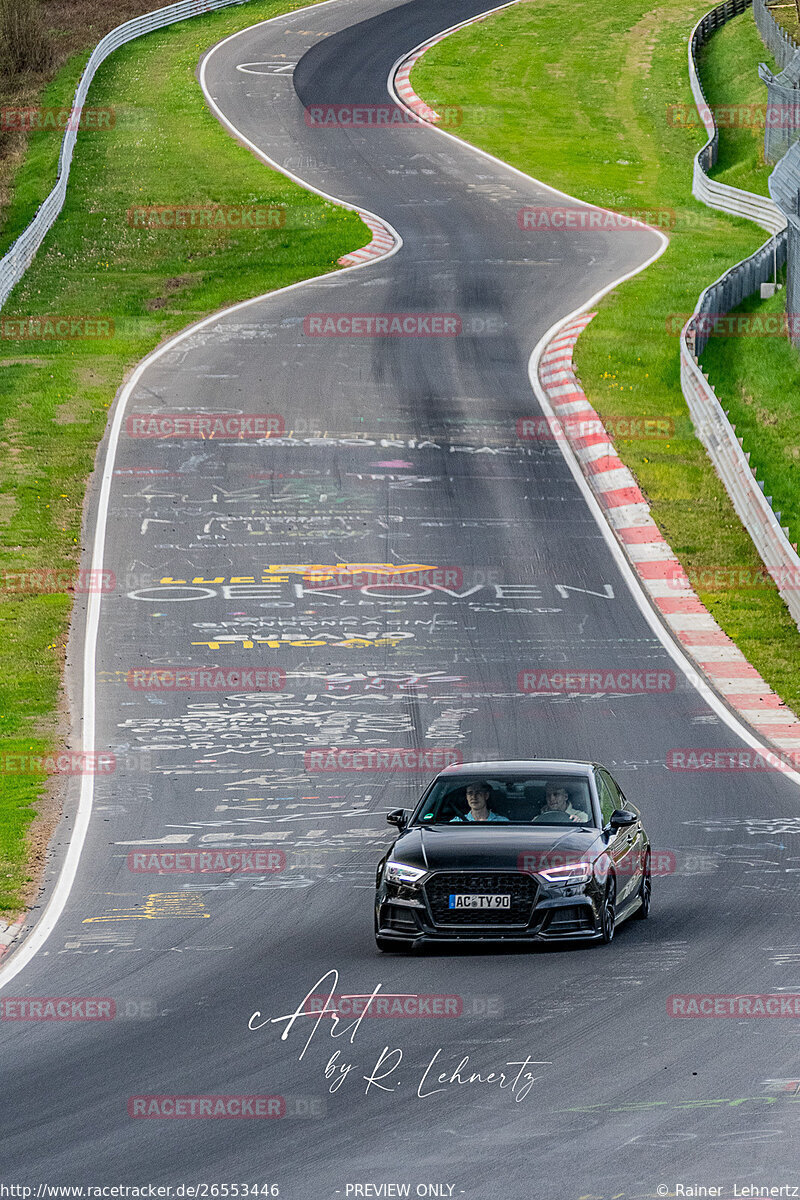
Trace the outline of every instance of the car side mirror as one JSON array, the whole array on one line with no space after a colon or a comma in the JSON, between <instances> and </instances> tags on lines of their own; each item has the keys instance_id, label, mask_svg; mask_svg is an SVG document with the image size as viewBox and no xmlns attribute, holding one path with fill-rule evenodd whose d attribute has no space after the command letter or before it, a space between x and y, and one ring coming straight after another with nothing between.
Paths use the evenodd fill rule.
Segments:
<instances>
[{"instance_id":1,"label":"car side mirror","mask_svg":"<svg viewBox=\"0 0 800 1200\"><path fill-rule=\"evenodd\" d=\"M407 825L407 811L402 808L390 811L386 815L386 819L388 823L395 826L401 831Z\"/></svg>"},{"instance_id":2,"label":"car side mirror","mask_svg":"<svg viewBox=\"0 0 800 1200\"><path fill-rule=\"evenodd\" d=\"M612 812L608 825L611 830L614 831L636 824L639 818L635 813L630 810L624 809L617 809Z\"/></svg>"}]
</instances>

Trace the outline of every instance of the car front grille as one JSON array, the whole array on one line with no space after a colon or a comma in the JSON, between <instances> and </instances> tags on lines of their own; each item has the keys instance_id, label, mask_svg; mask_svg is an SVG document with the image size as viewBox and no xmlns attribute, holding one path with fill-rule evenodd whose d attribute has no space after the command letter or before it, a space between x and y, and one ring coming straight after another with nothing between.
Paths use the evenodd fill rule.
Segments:
<instances>
[{"instance_id":1,"label":"car front grille","mask_svg":"<svg viewBox=\"0 0 800 1200\"><path fill-rule=\"evenodd\" d=\"M562 907L553 910L543 933L555 936L559 934L585 932L590 933L594 932L594 923L591 910L587 905Z\"/></svg>"},{"instance_id":2,"label":"car front grille","mask_svg":"<svg viewBox=\"0 0 800 1200\"><path fill-rule=\"evenodd\" d=\"M419 924L414 910L400 906L388 904L384 911L382 924L389 930L402 933L415 933L419 931Z\"/></svg>"},{"instance_id":3,"label":"car front grille","mask_svg":"<svg viewBox=\"0 0 800 1200\"><path fill-rule=\"evenodd\" d=\"M530 919L538 890L535 881L527 874L516 872L437 872L424 885L434 924L444 926L526 926ZM511 896L510 909L449 909L450 894L507 894Z\"/></svg>"}]
</instances>

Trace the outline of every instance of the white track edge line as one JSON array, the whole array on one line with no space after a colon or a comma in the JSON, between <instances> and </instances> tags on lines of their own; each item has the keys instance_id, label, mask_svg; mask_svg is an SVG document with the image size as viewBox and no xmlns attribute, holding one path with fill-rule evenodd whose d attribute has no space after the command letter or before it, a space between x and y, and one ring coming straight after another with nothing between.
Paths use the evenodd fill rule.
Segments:
<instances>
[{"instance_id":1,"label":"white track edge line","mask_svg":"<svg viewBox=\"0 0 800 1200\"><path fill-rule=\"evenodd\" d=\"M149 365L191 333L224 316L296 288L367 267L397 253L403 244L401 236L388 222L367 210L329 195L283 167L261 151L228 120L208 92L205 83L205 67L212 54L228 42L252 30L311 8L325 7L341 0L323 0L252 25L223 39L202 56L200 64L200 85L208 103L222 123L260 159L311 192L352 211L366 213L390 229L398 241L386 255L268 292L219 311L188 327L144 358L118 396L106 457L93 548L92 569L102 564L111 480L124 408L136 383ZM44 912L5 968L0 968L0 991L29 963L48 938L64 909L75 878L93 804L93 776L83 776L74 830L59 878ZM690 664L654 612L585 479L571 449L558 443L564 458L574 476L634 598L657 636L692 684L704 695L711 690ZM84 646L83 748L86 753L87 729L94 730L95 703L94 672L100 605L98 594L91 594L87 618L87 635ZM635 221L664 240L661 249L641 266L613 282L572 313L555 323L535 348L529 361L529 376L533 390L548 415L554 415L535 375L530 375L551 336L567 322L588 309L607 292L646 268L665 251L669 241L662 232ZM578 199L529 175L429 122L423 122L397 95L392 84L399 65L426 42L400 57L392 67L387 85L390 95L419 121L500 166L554 194L594 208L602 207ZM753 748L767 749L739 723L713 692L707 698L728 726ZM512 0L471 18L466 24L521 2ZM787 768L784 773L800 786L800 774ZM86 687L88 662L92 664L90 695ZM443 36L465 26L463 22L444 31ZM93 630L91 645L88 638L89 627Z\"/></svg>"},{"instance_id":2,"label":"white track edge line","mask_svg":"<svg viewBox=\"0 0 800 1200\"><path fill-rule=\"evenodd\" d=\"M533 182L539 187L557 196L561 196L575 204L617 216L621 214L598 204L577 198L525 172L477 146L429 121L423 119L399 96L395 88L395 76L404 62L428 45L433 39L426 39L399 58L391 67L387 81L387 90L392 99L412 115L416 121L434 130L440 135L471 151L529 183ZM508 2L480 13L443 31L435 37L437 42L451 34L487 17L528 0L508 0ZM630 218L630 225L654 234L663 240L662 248L654 258L660 257L669 243L669 239L660 231L634 218ZM633 274L645 268L639 267ZM420 98L428 108L427 102ZM655 260L651 258L646 265Z\"/></svg>"},{"instance_id":3,"label":"white track edge line","mask_svg":"<svg viewBox=\"0 0 800 1200\"><path fill-rule=\"evenodd\" d=\"M572 447L562 439L555 440L580 490L635 602L663 646L689 682L730 729L750 747L774 757L776 751L763 742L738 719L699 671L652 605L641 581L624 551L582 470ZM574 310L554 323L540 339L531 354L528 365L530 384L546 416L555 419L555 413L538 378L539 361L549 343L563 327L592 308L613 289L644 271L665 252L670 241L662 231L637 221L636 224L656 235L662 243L658 251L639 266L606 285ZM575 202L597 208L602 207L578 199L545 183L430 122L423 122L436 132L524 179ZM393 64L387 83L388 93L403 107L408 107L395 92L394 78L402 63L428 43L422 42ZM776 769L800 787L800 772L782 764ZM444 36L476 21L475 17L445 30ZM510 4L505 4L482 15L490 15L522 1L512 0Z\"/></svg>"},{"instance_id":4,"label":"white track edge line","mask_svg":"<svg viewBox=\"0 0 800 1200\"><path fill-rule=\"evenodd\" d=\"M232 39L261 26L290 17L296 13L341 2L337 0L322 0L318 3L293 10L247 27L223 39L203 55L200 66L200 85L206 99L221 122L260 159L306 189L337 205L358 213L365 213L389 230L396 240L394 246L382 256L293 283L227 307L192 324L152 351L138 365L117 395L104 464L93 542L91 571L102 571L111 486L121 426L128 400L145 370L165 353L187 337L208 325L242 309L303 286L313 284L372 266L397 253L403 244L400 234L385 220L363 208L329 195L284 168L261 151L226 118L210 96L205 83L205 67L212 54ZM11 942L8 951L12 956L6 966L0 966L0 991L20 973L47 941L64 909L76 877L93 807L94 777L87 774L82 777L76 819L63 865L47 905L29 934L17 948ZM85 755L93 752L96 706L95 683L96 650L102 597L99 592L90 592L87 612L83 660L82 750Z\"/></svg>"},{"instance_id":5,"label":"white track edge line","mask_svg":"<svg viewBox=\"0 0 800 1200\"><path fill-rule=\"evenodd\" d=\"M714 711L736 735L752 748L774 757L777 752L764 743L738 719L696 667L653 607L639 577L619 542L606 516L583 473L572 446L557 439L560 450L587 503L590 510L632 596L649 625L680 670ZM554 333L566 323L592 306L609 291L651 265L652 258L635 271L622 276L568 316L558 321L538 342L531 355L528 368L531 386L546 416L556 418L543 385L538 378L538 367L541 354ZM787 766L778 766L778 770L800 787L800 773Z\"/></svg>"}]
</instances>

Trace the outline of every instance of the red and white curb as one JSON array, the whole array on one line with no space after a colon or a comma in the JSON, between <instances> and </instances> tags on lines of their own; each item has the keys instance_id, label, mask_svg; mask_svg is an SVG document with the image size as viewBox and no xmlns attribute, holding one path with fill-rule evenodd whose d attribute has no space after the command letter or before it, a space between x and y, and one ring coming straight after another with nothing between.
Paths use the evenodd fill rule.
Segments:
<instances>
[{"instance_id":1,"label":"red and white curb","mask_svg":"<svg viewBox=\"0 0 800 1200\"><path fill-rule=\"evenodd\" d=\"M435 124L441 119L440 115L418 96L410 82L410 73L419 58L430 48L442 40L445 34L441 34L415 49L401 64L394 76L394 84L397 94L412 112L422 120Z\"/></svg>"},{"instance_id":2,"label":"red and white curb","mask_svg":"<svg viewBox=\"0 0 800 1200\"><path fill-rule=\"evenodd\" d=\"M538 356L538 346L530 358L531 383L541 391L541 401L562 418L579 414L593 428L590 436L567 439L586 486L604 515L615 546L653 604L651 614L659 613L661 630L670 632L687 667L694 662L707 683L713 707L746 741L752 737L741 720L781 751L800 750L800 719L770 688L700 602L680 564L653 521L647 503L630 471L623 465L599 417L586 398L572 367L572 351L578 336L595 314L582 313L565 321ZM413 105L397 86L427 49L453 32L519 2L514 0L444 31L399 59L389 74L389 94L412 109ZM594 304L612 289L643 271L663 253L669 241L661 231L642 225L661 238L661 248L638 267L598 292L587 304ZM474 152L529 181L532 177L474 146ZM562 197L567 194L537 180L538 185ZM459 140L453 134L435 126L443 136ZM799 783L800 775L788 772Z\"/></svg>"},{"instance_id":3,"label":"red and white curb","mask_svg":"<svg viewBox=\"0 0 800 1200\"><path fill-rule=\"evenodd\" d=\"M425 52L456 31L484 21L494 14L519 2L519 0L511 0L490 10L445 29L427 41L419 45L397 62L390 73L390 79L396 95L419 119L435 125L443 118L418 96L410 82L410 75L413 68Z\"/></svg>"},{"instance_id":4,"label":"red and white curb","mask_svg":"<svg viewBox=\"0 0 800 1200\"><path fill-rule=\"evenodd\" d=\"M372 233L372 239L368 245L338 258L338 264L344 266L354 266L383 256L396 247L397 240L388 226L372 215L358 210L359 217L369 228Z\"/></svg>"},{"instance_id":5,"label":"red and white curb","mask_svg":"<svg viewBox=\"0 0 800 1200\"><path fill-rule=\"evenodd\" d=\"M742 720L781 751L800 750L800 719L772 690L699 600L681 565L652 518L648 504L631 473L618 456L600 418L585 395L573 367L573 349L578 337L596 314L590 312L568 321L547 345L539 361L539 380L587 479L639 580L667 627L714 688Z\"/></svg>"}]
</instances>

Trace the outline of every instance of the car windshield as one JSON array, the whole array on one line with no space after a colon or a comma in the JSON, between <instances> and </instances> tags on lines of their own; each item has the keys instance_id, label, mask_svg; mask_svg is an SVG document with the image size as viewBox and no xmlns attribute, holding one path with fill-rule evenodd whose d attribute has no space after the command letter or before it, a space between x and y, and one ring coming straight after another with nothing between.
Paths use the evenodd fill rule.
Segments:
<instances>
[{"instance_id":1,"label":"car windshield","mask_svg":"<svg viewBox=\"0 0 800 1200\"><path fill-rule=\"evenodd\" d=\"M477 822L547 825L576 824L595 825L590 795L588 778L579 776L553 775L538 772L507 775L499 777L461 775L437 780L414 819L414 824L437 825L462 825Z\"/></svg>"}]
</instances>

